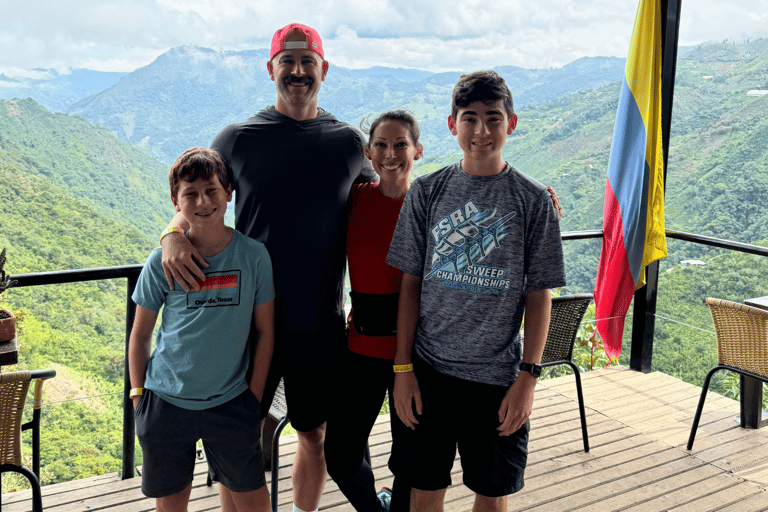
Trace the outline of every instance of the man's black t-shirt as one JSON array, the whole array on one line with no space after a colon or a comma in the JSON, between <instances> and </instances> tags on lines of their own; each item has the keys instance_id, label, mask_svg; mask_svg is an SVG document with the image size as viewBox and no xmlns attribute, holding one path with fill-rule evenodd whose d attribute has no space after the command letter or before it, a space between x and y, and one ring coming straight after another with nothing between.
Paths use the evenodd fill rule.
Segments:
<instances>
[{"instance_id":1,"label":"man's black t-shirt","mask_svg":"<svg viewBox=\"0 0 768 512\"><path fill-rule=\"evenodd\" d=\"M344 342L343 292L345 265L345 240L347 224L347 199L352 183L371 181L375 175L363 151L365 142L361 133L321 109L315 119L297 121L280 113L271 105L243 123L229 125L216 136L211 147L221 154L231 174L235 199L236 229L265 244L271 256L275 275L276 309L276 328L278 335L309 335L317 345L317 338L328 338L329 343Z\"/></svg>"}]
</instances>

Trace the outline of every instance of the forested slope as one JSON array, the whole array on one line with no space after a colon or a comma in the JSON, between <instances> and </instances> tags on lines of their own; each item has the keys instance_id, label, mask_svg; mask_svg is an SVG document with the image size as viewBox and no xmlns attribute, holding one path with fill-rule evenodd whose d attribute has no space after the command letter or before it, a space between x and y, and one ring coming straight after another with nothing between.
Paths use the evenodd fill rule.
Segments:
<instances>
[{"instance_id":1,"label":"forested slope","mask_svg":"<svg viewBox=\"0 0 768 512\"><path fill-rule=\"evenodd\" d=\"M81 198L102 215L113 219L122 224L134 225L146 234L150 234L154 237L172 215L173 209L168 199L167 164L163 164L139 149L119 140L106 129L74 116L63 114L52 114L31 99L0 101L0 149L5 166L16 164L15 170L23 175L38 175L48 178L73 195Z\"/></svg>"},{"instance_id":2,"label":"forested slope","mask_svg":"<svg viewBox=\"0 0 768 512\"><path fill-rule=\"evenodd\" d=\"M52 115L30 100L0 102L0 247L8 248L7 272L14 274L142 263L153 246L162 218L171 216L170 200L157 197L168 187L155 175L166 172L164 165L120 141L105 130L72 116ZM55 368L59 375L45 385L45 401L56 403L43 409L42 452L42 479L45 484L120 470L122 443L122 410L126 293L125 280L9 289L2 304L20 315L20 360L15 369ZM18 479L4 473L3 492L14 490ZM152 233L152 243L137 227L119 219L130 221ZM98 202L107 199L111 206Z\"/></svg>"}]
</instances>

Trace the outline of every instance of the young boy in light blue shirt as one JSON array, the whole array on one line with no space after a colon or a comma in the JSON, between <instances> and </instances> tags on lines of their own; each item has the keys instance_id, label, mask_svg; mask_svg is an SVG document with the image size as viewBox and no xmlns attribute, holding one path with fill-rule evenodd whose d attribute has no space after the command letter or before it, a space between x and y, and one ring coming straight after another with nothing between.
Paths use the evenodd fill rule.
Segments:
<instances>
[{"instance_id":1,"label":"young boy in light blue shirt","mask_svg":"<svg viewBox=\"0 0 768 512\"><path fill-rule=\"evenodd\" d=\"M223 161L215 151L194 147L182 154L173 165L169 174L172 200L177 212L181 212L191 227L185 235L209 265L198 292L187 293L178 285L171 291L163 273L160 248L151 253L140 276L133 296L137 309L129 343L129 366L138 437L143 453L142 490L147 496L156 498L157 510L186 510L191 491L197 440L202 439L208 462L221 484L220 493L223 511L248 510L268 512L270 507L260 442L260 405L274 344L274 296L271 261L264 245L226 226L224 220L227 204L232 199L232 188ZM164 306L155 349L151 354L151 336L161 306ZM251 378L247 379L249 365L252 369Z\"/></svg>"}]
</instances>

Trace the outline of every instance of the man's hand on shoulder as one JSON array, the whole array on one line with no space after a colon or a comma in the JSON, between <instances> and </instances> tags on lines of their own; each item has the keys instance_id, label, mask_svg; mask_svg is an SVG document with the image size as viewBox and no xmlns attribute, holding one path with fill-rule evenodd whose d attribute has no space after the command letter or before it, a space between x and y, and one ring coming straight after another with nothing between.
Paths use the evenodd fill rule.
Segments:
<instances>
[{"instance_id":1,"label":"man's hand on shoulder","mask_svg":"<svg viewBox=\"0 0 768 512\"><path fill-rule=\"evenodd\" d=\"M520 372L516 380L508 390L501 404L498 414L499 422L502 424L497 428L500 436L507 436L512 434L522 427L532 413L535 386L537 381L530 373L524 372Z\"/></svg>"},{"instance_id":2,"label":"man's hand on shoulder","mask_svg":"<svg viewBox=\"0 0 768 512\"><path fill-rule=\"evenodd\" d=\"M200 291L200 286L197 280L204 281L205 276L201 269L209 267L203 258L182 233L171 233L166 235L161 239L162 255L162 264L165 277L172 291L174 287L174 280L179 282L186 293Z\"/></svg>"}]
</instances>

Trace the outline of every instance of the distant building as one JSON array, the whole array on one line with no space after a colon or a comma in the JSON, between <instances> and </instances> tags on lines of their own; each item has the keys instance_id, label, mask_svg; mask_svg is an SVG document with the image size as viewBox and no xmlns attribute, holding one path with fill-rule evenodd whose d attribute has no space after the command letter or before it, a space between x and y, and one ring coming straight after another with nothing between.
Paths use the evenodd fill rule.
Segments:
<instances>
[{"instance_id":1,"label":"distant building","mask_svg":"<svg viewBox=\"0 0 768 512\"><path fill-rule=\"evenodd\" d=\"M763 96L768 95L768 90L751 90L747 92L747 96Z\"/></svg>"},{"instance_id":2,"label":"distant building","mask_svg":"<svg viewBox=\"0 0 768 512\"><path fill-rule=\"evenodd\" d=\"M683 267L702 267L707 266L705 262L701 260L690 259L688 260L684 260L680 261L680 265Z\"/></svg>"}]
</instances>

